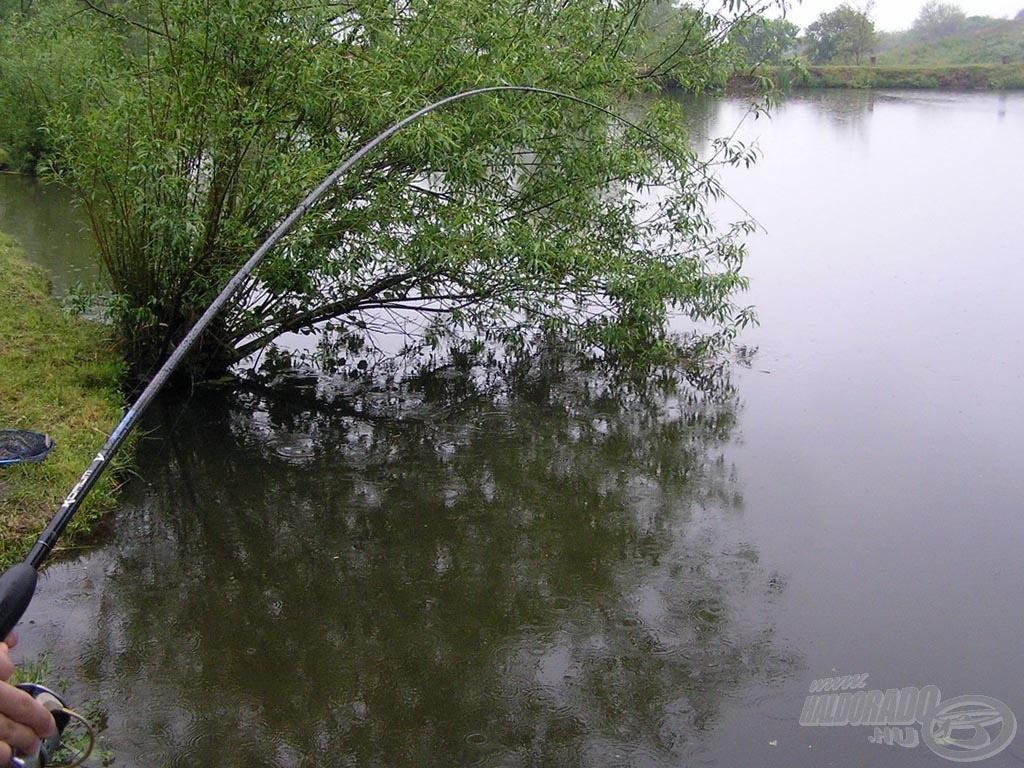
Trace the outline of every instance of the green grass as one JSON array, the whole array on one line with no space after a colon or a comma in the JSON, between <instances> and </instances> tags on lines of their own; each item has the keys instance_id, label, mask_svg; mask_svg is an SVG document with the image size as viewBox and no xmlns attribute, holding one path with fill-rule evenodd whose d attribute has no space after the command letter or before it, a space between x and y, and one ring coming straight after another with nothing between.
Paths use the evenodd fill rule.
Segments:
<instances>
[{"instance_id":1,"label":"green grass","mask_svg":"<svg viewBox=\"0 0 1024 768\"><path fill-rule=\"evenodd\" d=\"M809 66L799 72L780 70L773 75L783 88L873 88L974 90L1019 89L1024 88L1024 62L1012 64L925 67L921 66Z\"/></svg>"},{"instance_id":2,"label":"green grass","mask_svg":"<svg viewBox=\"0 0 1024 768\"><path fill-rule=\"evenodd\" d=\"M123 367L107 327L67 315L50 295L48 279L41 270L26 262L12 239L0 233L0 427L47 432L57 445L43 462L0 467L0 568L20 559L63 500L121 417L122 398L119 387ZM87 534L94 522L114 504L116 471L101 478L70 525L60 544L65 547Z\"/></svg>"}]
</instances>

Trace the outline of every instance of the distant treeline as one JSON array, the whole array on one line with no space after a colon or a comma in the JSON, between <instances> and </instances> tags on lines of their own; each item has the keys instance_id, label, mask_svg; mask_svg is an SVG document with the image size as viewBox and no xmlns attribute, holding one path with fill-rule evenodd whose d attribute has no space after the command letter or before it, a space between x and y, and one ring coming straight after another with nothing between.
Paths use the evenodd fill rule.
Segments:
<instances>
[{"instance_id":1,"label":"distant treeline","mask_svg":"<svg viewBox=\"0 0 1024 768\"><path fill-rule=\"evenodd\" d=\"M783 87L941 88L946 89L1024 89L1024 10L1013 20L964 15L957 6L931 2L925 5L911 29L904 32L878 34L869 49L864 51L856 65L841 58L804 64L798 59L790 61L788 66L777 65L769 72L773 81Z\"/></svg>"},{"instance_id":2,"label":"distant treeline","mask_svg":"<svg viewBox=\"0 0 1024 768\"><path fill-rule=\"evenodd\" d=\"M834 10L822 14L803 31L787 21L776 19L750 19L745 26L732 30L728 43L732 49L732 69L719 85L726 90L755 90L771 83L779 87L825 87L987 89L1024 88L1024 9L1013 20L966 15L958 6L931 1L924 5L910 30L893 33L878 33L868 11L843 3ZM668 81L669 85L686 87L686 83Z\"/></svg>"},{"instance_id":3,"label":"distant treeline","mask_svg":"<svg viewBox=\"0 0 1024 768\"><path fill-rule=\"evenodd\" d=\"M796 38L789 47L790 53L813 65L863 64L871 63L892 66L957 66L983 64L1007 64L1024 61L1024 9L1013 20L966 15L957 5L932 1L923 6L910 29L902 32L882 33L876 31L869 11L858 9L845 2L828 13L823 13Z\"/></svg>"}]
</instances>

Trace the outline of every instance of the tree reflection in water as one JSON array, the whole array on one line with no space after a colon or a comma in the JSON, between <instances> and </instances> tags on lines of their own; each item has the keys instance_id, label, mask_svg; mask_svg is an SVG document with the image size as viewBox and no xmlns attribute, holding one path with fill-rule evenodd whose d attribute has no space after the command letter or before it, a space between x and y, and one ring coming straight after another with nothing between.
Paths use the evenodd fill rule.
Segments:
<instances>
[{"instance_id":1,"label":"tree reflection in water","mask_svg":"<svg viewBox=\"0 0 1024 768\"><path fill-rule=\"evenodd\" d=\"M726 699L792 672L794 659L773 637L771 602L781 583L731 531L743 499L724 450L732 438L738 401L723 373L697 387L665 378L640 391L615 385L571 358L551 355L502 386L454 369L413 380L400 389L367 389L299 375L273 388L195 395L186 407L170 403L139 450L140 480L129 487L87 651L78 671L111 710L110 742L121 764L372 766L426 765L674 765L700 749L702 732L714 727Z\"/></svg>"}]
</instances>

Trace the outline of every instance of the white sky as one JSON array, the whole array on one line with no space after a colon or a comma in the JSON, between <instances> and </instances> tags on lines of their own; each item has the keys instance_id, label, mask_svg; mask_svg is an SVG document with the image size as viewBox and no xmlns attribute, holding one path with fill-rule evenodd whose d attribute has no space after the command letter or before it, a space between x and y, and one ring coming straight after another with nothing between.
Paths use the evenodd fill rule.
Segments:
<instances>
[{"instance_id":1,"label":"white sky","mask_svg":"<svg viewBox=\"0 0 1024 768\"><path fill-rule=\"evenodd\" d=\"M877 29L881 31L898 31L910 29L920 10L927 0L875 0L872 15ZM1013 18L1019 10L1024 9L1024 0L939 0L942 2L957 5L968 16L980 15L1001 18ZM786 18L803 28L816 20L821 13L832 11L845 0L789 0L790 8ZM853 7L862 8L865 4L866 0L847 0Z\"/></svg>"}]
</instances>

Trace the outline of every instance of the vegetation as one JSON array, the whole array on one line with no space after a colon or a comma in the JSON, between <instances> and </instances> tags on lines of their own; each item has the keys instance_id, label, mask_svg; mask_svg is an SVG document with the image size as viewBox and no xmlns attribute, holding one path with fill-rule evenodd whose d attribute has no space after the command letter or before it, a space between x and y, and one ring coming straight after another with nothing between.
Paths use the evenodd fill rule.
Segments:
<instances>
[{"instance_id":1,"label":"vegetation","mask_svg":"<svg viewBox=\"0 0 1024 768\"><path fill-rule=\"evenodd\" d=\"M1007 20L978 17L966 17L956 31L924 35L918 23L910 32L885 36L880 41L877 52L877 64L890 66L949 66L954 67L983 64L1005 64L1011 66L1024 64L1024 19Z\"/></svg>"},{"instance_id":2,"label":"vegetation","mask_svg":"<svg viewBox=\"0 0 1024 768\"><path fill-rule=\"evenodd\" d=\"M725 81L731 68L730 52L726 42L735 23L721 16L706 13L702 10L688 5L677 6L671 2L658 1L647 4L638 20L638 25L642 31L637 59L642 79L654 83L668 82L693 92L699 92L720 87ZM687 60L694 58L704 61L704 65L698 69L687 65Z\"/></svg>"},{"instance_id":3,"label":"vegetation","mask_svg":"<svg viewBox=\"0 0 1024 768\"><path fill-rule=\"evenodd\" d=\"M41 271L22 260L12 240L0 234L0 372L0 428L28 429L50 434L57 445L42 463L0 468L0 568L4 568L27 553L28 547L89 463L105 437L121 418L119 384L122 370L109 338L108 328L66 315L50 296L48 281ZM95 488L72 523L64 543L86 534L92 521L111 504L114 486L112 475L105 476Z\"/></svg>"},{"instance_id":4,"label":"vegetation","mask_svg":"<svg viewBox=\"0 0 1024 768\"><path fill-rule=\"evenodd\" d=\"M76 191L89 216L113 290L112 315L136 372L143 376L178 341L219 288L299 199L345 157L395 120L442 96L483 85L514 83L554 88L614 111L669 76L695 90L721 80L722 49L739 4L725 1L721 13L660 14L667 4L650 0L623 3L490 0L410 0L400 3L258 0L244 5L177 0L122 0L104 5L36 0L28 13L13 13L0 36L0 75L14 94L32 94L33 67L46 68L51 52L69 50L68 64L49 68L53 81L27 125L46 140L27 149L53 176ZM355 363L371 331L409 336L408 350L445 350L469 337L487 347L524 348L541 335L582 337L601 355L631 363L666 359L680 350L664 331L668 311L686 313L701 331L685 347L694 355L727 340L752 316L734 300L746 283L740 272L746 223L720 230L713 227L706 204L719 194L713 164L750 159L724 145L709 165L693 156L679 113L667 103L638 105L632 112L643 130L629 128L593 107L554 98L503 94L453 106L400 133L329 194L243 290L237 308L217 323L193 363L194 375L218 374L286 334L331 330ZM741 19L775 3L742 4ZM661 203L644 202L655 187ZM8 104L14 119L27 111ZM658 37L668 23L674 35Z\"/></svg>"},{"instance_id":5,"label":"vegetation","mask_svg":"<svg viewBox=\"0 0 1024 768\"><path fill-rule=\"evenodd\" d=\"M98 41L92 37L92 26L64 21L77 10L71 2L39 2L0 0L0 140L0 167L33 173L40 159L53 150L51 135L45 125L47 117L56 106L72 114L81 109L82 99L95 72L93 58L98 49Z\"/></svg>"},{"instance_id":6,"label":"vegetation","mask_svg":"<svg viewBox=\"0 0 1024 768\"><path fill-rule=\"evenodd\" d=\"M779 64L796 53L800 29L797 25L784 19L774 19L759 15L755 15L746 19L734 27L730 33L729 40L745 65L772 64Z\"/></svg>"},{"instance_id":7,"label":"vegetation","mask_svg":"<svg viewBox=\"0 0 1024 768\"><path fill-rule=\"evenodd\" d=\"M818 19L807 28L805 37L808 57L814 64L839 63L851 63L860 64L863 57L873 48L876 38L874 22L870 19L869 10L859 10L844 2L833 11L821 14Z\"/></svg>"},{"instance_id":8,"label":"vegetation","mask_svg":"<svg viewBox=\"0 0 1024 768\"><path fill-rule=\"evenodd\" d=\"M771 69L769 76L778 87L841 87L901 88L992 89L1024 88L1024 11L1013 20L968 16L957 6L932 0L923 5L911 29L904 32L876 34L871 45L857 43L857 28L864 32L863 40L873 39L866 34L870 21L870 7L860 12L845 4L832 12L823 14L808 29L802 41L802 52L812 63L795 58ZM863 61L866 51L871 53L869 61Z\"/></svg>"},{"instance_id":9,"label":"vegetation","mask_svg":"<svg viewBox=\"0 0 1024 768\"><path fill-rule=\"evenodd\" d=\"M779 72L780 84L787 87L834 88L952 89L957 90L1012 89L1024 88L1024 63L1014 65L992 65L921 67L873 66L853 66L807 67L795 73Z\"/></svg>"},{"instance_id":10,"label":"vegetation","mask_svg":"<svg viewBox=\"0 0 1024 768\"><path fill-rule=\"evenodd\" d=\"M932 40L944 38L962 32L965 28L967 19L966 15L958 6L930 0L922 8L911 30L913 36L925 40Z\"/></svg>"}]
</instances>

